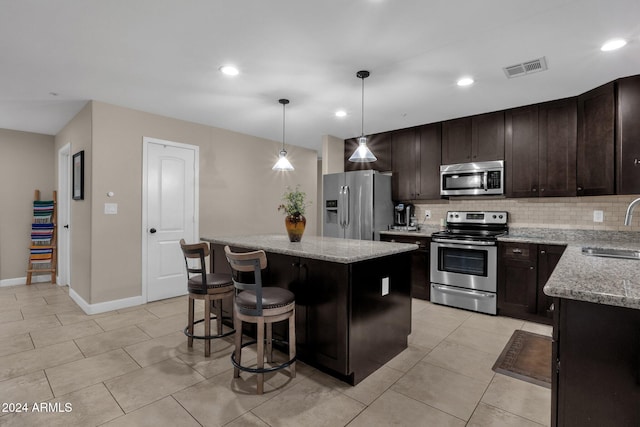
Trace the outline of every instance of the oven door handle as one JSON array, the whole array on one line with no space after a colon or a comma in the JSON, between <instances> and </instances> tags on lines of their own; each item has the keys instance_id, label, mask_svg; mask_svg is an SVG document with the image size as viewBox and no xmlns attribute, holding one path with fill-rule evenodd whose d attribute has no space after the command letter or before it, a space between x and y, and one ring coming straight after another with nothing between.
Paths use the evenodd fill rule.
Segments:
<instances>
[{"instance_id":1,"label":"oven door handle","mask_svg":"<svg viewBox=\"0 0 640 427\"><path fill-rule=\"evenodd\" d=\"M463 245L484 246L495 246L495 242L491 241L486 241L464 240L447 239L437 238L432 238L432 241L438 243L444 243L449 244L460 245L465 244Z\"/></svg>"},{"instance_id":2,"label":"oven door handle","mask_svg":"<svg viewBox=\"0 0 640 427\"><path fill-rule=\"evenodd\" d=\"M448 287L436 285L434 283L433 287L440 292L467 296L472 295L476 297L487 298L494 298L497 296L492 293L488 293L480 292L472 290L465 291L454 289Z\"/></svg>"}]
</instances>

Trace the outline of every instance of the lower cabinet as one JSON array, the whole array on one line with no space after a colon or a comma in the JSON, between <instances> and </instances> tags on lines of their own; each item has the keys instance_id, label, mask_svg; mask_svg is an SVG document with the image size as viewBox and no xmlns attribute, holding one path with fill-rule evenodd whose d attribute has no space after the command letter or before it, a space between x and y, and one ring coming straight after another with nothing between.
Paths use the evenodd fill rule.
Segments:
<instances>
[{"instance_id":1,"label":"lower cabinet","mask_svg":"<svg viewBox=\"0 0 640 427\"><path fill-rule=\"evenodd\" d=\"M412 236L381 234L380 238L382 241L417 244L419 245L419 249L411 254L411 297L419 299L430 300L430 258L429 254L430 242L430 237L424 236Z\"/></svg>"},{"instance_id":2,"label":"lower cabinet","mask_svg":"<svg viewBox=\"0 0 640 427\"><path fill-rule=\"evenodd\" d=\"M640 426L640 310L558 298L555 300L553 349L554 371L552 377L552 405L551 426L558 427Z\"/></svg>"},{"instance_id":3,"label":"lower cabinet","mask_svg":"<svg viewBox=\"0 0 640 427\"><path fill-rule=\"evenodd\" d=\"M544 294L543 288L564 251L565 246L557 245L541 245L528 243L498 242L498 315L518 318L550 324L552 323L551 299Z\"/></svg>"}]
</instances>

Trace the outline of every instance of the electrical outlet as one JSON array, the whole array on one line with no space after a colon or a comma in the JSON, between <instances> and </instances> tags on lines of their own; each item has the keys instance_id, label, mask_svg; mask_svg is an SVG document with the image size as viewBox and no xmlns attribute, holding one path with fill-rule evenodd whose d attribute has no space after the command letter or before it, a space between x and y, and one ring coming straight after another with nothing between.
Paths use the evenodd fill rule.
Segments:
<instances>
[{"instance_id":1,"label":"electrical outlet","mask_svg":"<svg viewBox=\"0 0 640 427\"><path fill-rule=\"evenodd\" d=\"M593 213L593 221L596 222L603 222L603 211L601 210L594 210Z\"/></svg>"},{"instance_id":2,"label":"electrical outlet","mask_svg":"<svg viewBox=\"0 0 640 427\"><path fill-rule=\"evenodd\" d=\"M430 219L431 217L431 211L429 210L425 210L425 211L424 219L427 220L425 219Z\"/></svg>"}]
</instances>

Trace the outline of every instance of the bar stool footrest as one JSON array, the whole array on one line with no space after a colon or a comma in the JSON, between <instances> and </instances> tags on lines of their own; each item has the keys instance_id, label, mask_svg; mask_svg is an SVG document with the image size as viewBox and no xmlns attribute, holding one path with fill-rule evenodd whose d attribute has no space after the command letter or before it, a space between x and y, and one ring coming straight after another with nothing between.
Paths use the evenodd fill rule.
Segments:
<instances>
[{"instance_id":1,"label":"bar stool footrest","mask_svg":"<svg viewBox=\"0 0 640 427\"><path fill-rule=\"evenodd\" d=\"M277 371L288 367L292 364L297 360L297 356L295 356L291 359L279 365L267 368L252 368L241 365L235 360L235 352L232 352L230 356L233 366L237 368L242 371L253 373L267 373ZM241 348L251 345L256 344L258 340L254 340L242 344ZM288 345L288 341L273 339L271 341Z\"/></svg>"},{"instance_id":2,"label":"bar stool footrest","mask_svg":"<svg viewBox=\"0 0 640 427\"><path fill-rule=\"evenodd\" d=\"M202 336L191 334L188 331L189 326L186 326L183 331L186 336L191 338L198 339L212 339L223 338L231 335L235 333L235 329L232 329L220 335ZM205 318L194 321L194 326L199 323L205 322ZM216 320L218 316L213 316L215 317L210 317L210 320ZM223 316L223 321L225 318ZM229 319L231 318L226 318Z\"/></svg>"}]
</instances>

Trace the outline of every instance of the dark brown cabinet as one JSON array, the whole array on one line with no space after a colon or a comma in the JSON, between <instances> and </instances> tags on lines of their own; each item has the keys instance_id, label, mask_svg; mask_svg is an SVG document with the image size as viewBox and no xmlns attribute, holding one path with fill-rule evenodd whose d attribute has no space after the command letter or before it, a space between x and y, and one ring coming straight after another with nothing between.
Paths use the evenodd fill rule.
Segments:
<instances>
[{"instance_id":1,"label":"dark brown cabinet","mask_svg":"<svg viewBox=\"0 0 640 427\"><path fill-rule=\"evenodd\" d=\"M578 196L605 195L614 194L614 125L615 117L614 84L611 83L597 88L578 96L577 168L577 176L576 180Z\"/></svg>"},{"instance_id":2,"label":"dark brown cabinet","mask_svg":"<svg viewBox=\"0 0 640 427\"><path fill-rule=\"evenodd\" d=\"M617 80L617 102L616 135L616 194L640 194L640 76L633 76Z\"/></svg>"},{"instance_id":3,"label":"dark brown cabinet","mask_svg":"<svg viewBox=\"0 0 640 427\"><path fill-rule=\"evenodd\" d=\"M555 370L552 376L552 410L551 423L552 427L640 426L640 337L640 310L598 304L573 300L555 298L554 302L555 310L552 354Z\"/></svg>"},{"instance_id":4,"label":"dark brown cabinet","mask_svg":"<svg viewBox=\"0 0 640 427\"><path fill-rule=\"evenodd\" d=\"M537 245L524 243L506 243L500 242L498 246L498 314L502 316L524 318L537 314L537 309L536 303L537 295Z\"/></svg>"},{"instance_id":5,"label":"dark brown cabinet","mask_svg":"<svg viewBox=\"0 0 640 427\"><path fill-rule=\"evenodd\" d=\"M507 197L538 197L538 142L539 138L538 105L507 110L505 114L505 158L506 192Z\"/></svg>"},{"instance_id":6,"label":"dark brown cabinet","mask_svg":"<svg viewBox=\"0 0 640 427\"><path fill-rule=\"evenodd\" d=\"M419 159L416 154L419 152L419 137L415 129L411 128L405 130L393 132L392 139L392 199L396 201L411 200L416 199L417 185L419 177L420 167Z\"/></svg>"},{"instance_id":7,"label":"dark brown cabinet","mask_svg":"<svg viewBox=\"0 0 640 427\"><path fill-rule=\"evenodd\" d=\"M504 130L504 112L501 111L446 121L442 123L442 164L451 164L480 161L503 160L504 156L505 135Z\"/></svg>"},{"instance_id":8,"label":"dark brown cabinet","mask_svg":"<svg viewBox=\"0 0 640 427\"><path fill-rule=\"evenodd\" d=\"M398 201L440 199L439 177L439 170L441 155L441 124L434 124L393 132L392 140L392 199Z\"/></svg>"},{"instance_id":9,"label":"dark brown cabinet","mask_svg":"<svg viewBox=\"0 0 640 427\"><path fill-rule=\"evenodd\" d=\"M391 154L392 141L391 132L386 132L368 136L367 145L376 157L377 161L368 163L352 162L348 160L358 146L358 138L353 138L345 140L344 163L345 167L345 171L368 170L374 170L382 172L387 172L392 170L392 152Z\"/></svg>"},{"instance_id":10,"label":"dark brown cabinet","mask_svg":"<svg viewBox=\"0 0 640 427\"><path fill-rule=\"evenodd\" d=\"M577 110L575 97L561 100L508 110L505 115L506 142L505 150L507 197L515 197L576 196L576 154Z\"/></svg>"},{"instance_id":11,"label":"dark brown cabinet","mask_svg":"<svg viewBox=\"0 0 640 427\"><path fill-rule=\"evenodd\" d=\"M500 315L551 324L552 320L552 314L551 307L552 299L544 294L543 289L564 251L565 246L559 245L542 245L527 243L499 242L498 247L498 314Z\"/></svg>"},{"instance_id":12,"label":"dark brown cabinet","mask_svg":"<svg viewBox=\"0 0 640 427\"><path fill-rule=\"evenodd\" d=\"M538 195L543 197L558 196L576 196L576 153L577 131L577 107L576 98L571 98L540 104L538 112L539 118L539 142L538 151L539 161L538 182L539 188Z\"/></svg>"},{"instance_id":13,"label":"dark brown cabinet","mask_svg":"<svg viewBox=\"0 0 640 427\"><path fill-rule=\"evenodd\" d=\"M411 265L411 297L419 299L430 300L430 259L429 255L430 245L430 238L425 236L410 236L391 234L381 234L380 239L383 241L418 244L420 248L416 251L412 252Z\"/></svg>"}]
</instances>

